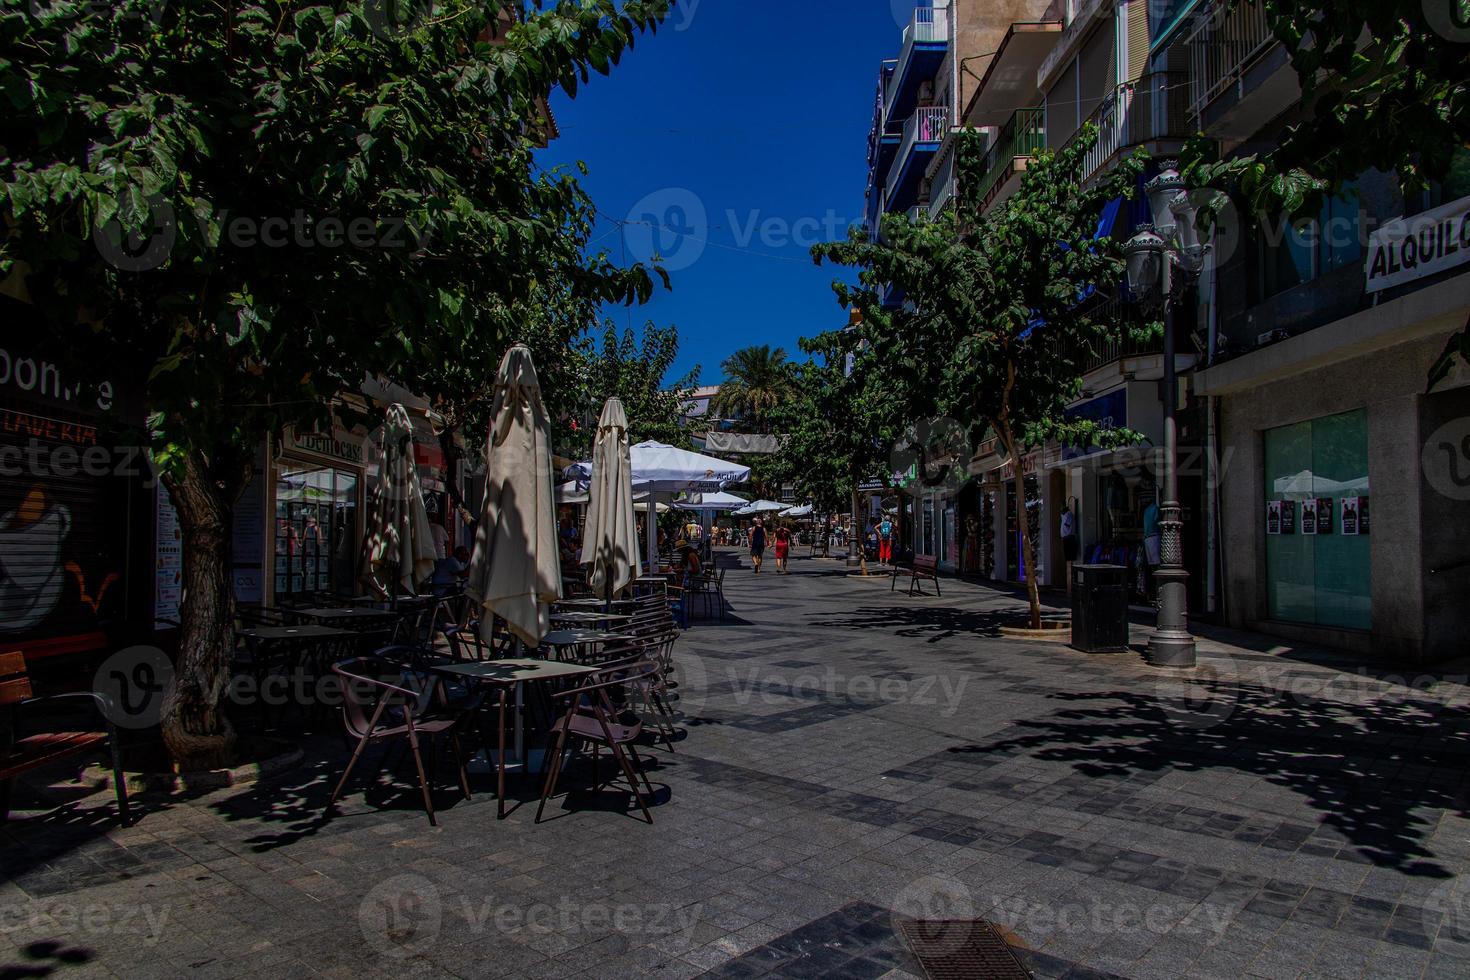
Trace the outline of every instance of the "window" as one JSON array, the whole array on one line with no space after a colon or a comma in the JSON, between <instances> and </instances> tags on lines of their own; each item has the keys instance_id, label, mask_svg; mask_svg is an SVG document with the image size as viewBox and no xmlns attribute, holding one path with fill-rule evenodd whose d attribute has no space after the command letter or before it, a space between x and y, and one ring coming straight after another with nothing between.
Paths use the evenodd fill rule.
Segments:
<instances>
[{"instance_id":1,"label":"window","mask_svg":"<svg viewBox=\"0 0 1470 980\"><path fill-rule=\"evenodd\" d=\"M323 591L351 595L355 588L358 553L358 478L353 472L324 468L281 469L276 484L275 576L276 596Z\"/></svg>"},{"instance_id":2,"label":"window","mask_svg":"<svg viewBox=\"0 0 1470 980\"><path fill-rule=\"evenodd\" d=\"M1324 202L1317 217L1289 224L1283 220L1273 224L1267 223L1260 229L1261 293L1263 298L1273 296L1343 267L1362 265L1364 249L1362 234L1362 208L1354 185L1350 184L1338 195Z\"/></svg>"},{"instance_id":3,"label":"window","mask_svg":"<svg viewBox=\"0 0 1470 980\"><path fill-rule=\"evenodd\" d=\"M1266 577L1269 617L1280 621L1365 630L1371 627L1371 586L1369 538L1361 533L1344 535L1341 517L1344 498L1353 498L1360 508L1369 494L1366 411L1360 410L1265 431L1265 478L1263 515L1271 512L1271 504L1289 503L1291 518L1281 521L1280 533L1270 533L1275 521L1266 522ZM1304 525L1304 514L1325 504L1328 511L1313 529Z\"/></svg>"}]
</instances>

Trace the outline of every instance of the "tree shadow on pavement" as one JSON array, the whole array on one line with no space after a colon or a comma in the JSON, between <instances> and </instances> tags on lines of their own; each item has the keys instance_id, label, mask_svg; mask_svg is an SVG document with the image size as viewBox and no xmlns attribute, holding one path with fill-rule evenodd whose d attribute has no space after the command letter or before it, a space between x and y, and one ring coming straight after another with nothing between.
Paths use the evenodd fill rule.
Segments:
<instances>
[{"instance_id":1,"label":"tree shadow on pavement","mask_svg":"<svg viewBox=\"0 0 1470 980\"><path fill-rule=\"evenodd\" d=\"M1014 620L1023 610L1018 607L1015 611L1002 610L974 611L945 606L896 605L883 607L870 606L839 614L811 616L806 623L811 627L859 631L888 630L898 636L925 639L929 642L936 642L962 635L997 638L1001 636L1000 627Z\"/></svg>"},{"instance_id":2,"label":"tree shadow on pavement","mask_svg":"<svg viewBox=\"0 0 1470 980\"><path fill-rule=\"evenodd\" d=\"M1334 836L1373 864L1415 876L1445 878L1453 874L1426 845L1444 812L1466 815L1467 793L1461 782L1470 758L1470 714L1465 707L1414 696L1362 698L1353 703L1196 678L1162 678L1154 692L1055 693L1049 699L1073 705L1045 717L1018 721L1011 730L1023 732L993 742L957 747L949 751L973 753L1020 753L1039 760L1070 763L1077 772L1094 777L1125 777L1134 773L1244 773L1300 795L1334 834L1318 835L1312 844L1331 847ZM1283 857L1306 843L1301 832L1267 838L1261 846L1282 849Z\"/></svg>"}]
</instances>

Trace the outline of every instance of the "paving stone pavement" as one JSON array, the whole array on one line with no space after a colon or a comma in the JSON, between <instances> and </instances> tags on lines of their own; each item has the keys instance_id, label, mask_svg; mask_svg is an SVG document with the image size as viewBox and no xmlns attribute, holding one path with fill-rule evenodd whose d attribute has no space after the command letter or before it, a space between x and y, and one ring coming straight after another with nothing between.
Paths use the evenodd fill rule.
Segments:
<instances>
[{"instance_id":1,"label":"paving stone pavement","mask_svg":"<svg viewBox=\"0 0 1470 980\"><path fill-rule=\"evenodd\" d=\"M1416 674L1252 636L1207 630L1198 670L1177 673L1146 667L1135 653L1088 657L1059 645L1002 638L998 621L1022 606L1017 595L946 580L943 599L891 593L888 578L851 579L837 562L806 559L788 576L731 570L724 621L698 619L676 647L681 740L642 751L657 791L651 827L632 817L627 789L577 790L548 808L550 820L533 825L537 787L513 780L520 807L497 822L491 781L478 778L473 801L459 801L446 765L439 773L440 828L429 828L406 773L359 779L332 820L321 812L346 755L340 737L311 738L303 767L248 787L139 801L145 814L133 827L117 828L106 793L86 795L57 812L23 809L0 832L0 977L299 976L910 977L922 972L896 936L897 917L988 918L1002 925L1037 977L1470 977L1470 822L1466 818L1470 691L1458 664ZM564 786L588 787L591 767L575 764Z\"/></svg>"}]
</instances>

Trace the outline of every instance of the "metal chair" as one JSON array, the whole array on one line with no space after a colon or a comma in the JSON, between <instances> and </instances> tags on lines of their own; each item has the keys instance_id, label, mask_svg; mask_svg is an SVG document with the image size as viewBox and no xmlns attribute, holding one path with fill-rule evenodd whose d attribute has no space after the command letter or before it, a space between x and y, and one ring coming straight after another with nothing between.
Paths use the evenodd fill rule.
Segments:
<instances>
[{"instance_id":1,"label":"metal chair","mask_svg":"<svg viewBox=\"0 0 1470 980\"><path fill-rule=\"evenodd\" d=\"M333 671L341 681L343 722L349 737L358 740L353 753L328 803L327 816L331 813L363 751L370 742L402 738L407 741L415 763L419 783L430 824L437 827L429 780L420 752L420 735L431 739L448 735L455 753L461 788L466 800L471 796L457 729L465 714L446 707L442 715L433 711L438 681L405 669L403 664L387 658L374 656L353 658L334 665ZM402 683L405 677L412 677L418 686L417 690ZM391 683L384 677L398 678L401 683Z\"/></svg>"},{"instance_id":2,"label":"metal chair","mask_svg":"<svg viewBox=\"0 0 1470 980\"><path fill-rule=\"evenodd\" d=\"M583 682L573 689L555 694L554 699L567 702L566 712L552 727L556 737L552 760L534 822L540 823L547 799L554 793L563 765L563 756L569 740L574 739L580 745L592 745L596 754L603 747L607 747L620 767L647 822L653 822L637 779L640 774L650 795L654 793L633 743L642 735L642 720L636 719L627 723L620 721L612 699L613 693L648 683L658 670L657 664L641 657L633 662L607 667L587 676ZM594 789L600 786L594 753Z\"/></svg>"}]
</instances>

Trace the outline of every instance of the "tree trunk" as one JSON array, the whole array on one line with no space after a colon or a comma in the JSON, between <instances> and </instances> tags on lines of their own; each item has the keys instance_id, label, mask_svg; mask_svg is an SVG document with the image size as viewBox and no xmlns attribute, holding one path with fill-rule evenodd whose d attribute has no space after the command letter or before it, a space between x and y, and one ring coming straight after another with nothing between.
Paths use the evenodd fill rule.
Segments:
<instances>
[{"instance_id":1,"label":"tree trunk","mask_svg":"<svg viewBox=\"0 0 1470 980\"><path fill-rule=\"evenodd\" d=\"M1031 540L1022 460L1013 438L1008 423L1001 434L1013 463L1013 483L1019 512L1018 522L1021 538L1021 556L1026 574L1026 581L1029 604L1030 628L1038 631L1041 627L1041 610L1036 562Z\"/></svg>"},{"instance_id":2,"label":"tree trunk","mask_svg":"<svg viewBox=\"0 0 1470 980\"><path fill-rule=\"evenodd\" d=\"M209 478L203 458L197 453L188 454L181 473L165 478L178 518L183 540L184 594L180 612L181 628L178 656L173 677L165 692L161 720L164 741L176 762L185 770L222 767L231 763L235 736L222 707L229 676L230 639L233 627L234 603L229 568L231 521L230 484L222 488Z\"/></svg>"}]
</instances>

